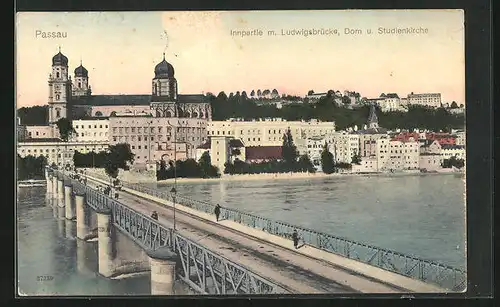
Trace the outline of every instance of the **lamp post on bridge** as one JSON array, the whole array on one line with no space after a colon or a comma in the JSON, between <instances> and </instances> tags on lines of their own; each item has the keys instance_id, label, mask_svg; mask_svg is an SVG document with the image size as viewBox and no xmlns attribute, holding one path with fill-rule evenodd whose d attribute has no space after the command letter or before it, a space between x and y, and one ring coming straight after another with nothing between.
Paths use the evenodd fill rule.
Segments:
<instances>
[{"instance_id":1,"label":"lamp post on bridge","mask_svg":"<svg viewBox=\"0 0 500 307\"><path fill-rule=\"evenodd\" d=\"M177 129L179 125L179 120L177 116L176 121L177 119L177 125L173 126L175 125L170 124L170 121L167 122L167 124L174 132L173 138L174 150L174 161L173 165L174 169L174 185L170 191L173 201L173 227L174 233L176 230L176 220L175 216L176 210L176 198L177 188L176 190L177 184L177 176L176 172L177 160Z\"/></svg>"}]
</instances>

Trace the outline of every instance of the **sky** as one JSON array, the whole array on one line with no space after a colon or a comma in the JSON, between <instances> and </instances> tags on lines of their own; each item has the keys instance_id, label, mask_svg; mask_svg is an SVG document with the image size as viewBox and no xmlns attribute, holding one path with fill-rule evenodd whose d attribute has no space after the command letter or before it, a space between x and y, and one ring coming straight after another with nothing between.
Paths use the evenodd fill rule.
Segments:
<instances>
[{"instance_id":1,"label":"sky","mask_svg":"<svg viewBox=\"0 0 500 307\"><path fill-rule=\"evenodd\" d=\"M51 60L60 47L63 54L68 57L71 76L81 61L88 71L93 94L150 94L155 65L161 61L163 51L167 61L174 66L180 94L214 93L274 89L286 94L304 96L309 90L324 92L330 89L357 91L363 97L374 98L383 93L395 93L405 97L410 93L441 93L443 102L455 101L465 104L465 72L464 17L462 10L352 10L348 11L290 11L146 12L23 12L16 15L16 87L17 107L47 104L48 95L48 77L51 70ZM337 29L338 35L280 35L288 31L301 29ZM379 27L388 29L409 27L426 29L428 33L412 34L378 34ZM263 36L233 36L230 31L248 31L261 29ZM42 32L60 32L66 34L64 38L44 38ZM362 30L362 34L345 34L345 28ZM366 33L369 28L373 34Z\"/></svg>"}]
</instances>

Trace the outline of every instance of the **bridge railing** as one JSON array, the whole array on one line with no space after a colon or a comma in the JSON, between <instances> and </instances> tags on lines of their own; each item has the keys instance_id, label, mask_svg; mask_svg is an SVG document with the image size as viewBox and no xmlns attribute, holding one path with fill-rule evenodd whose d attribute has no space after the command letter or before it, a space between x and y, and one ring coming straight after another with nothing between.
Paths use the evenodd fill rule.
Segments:
<instances>
[{"instance_id":1,"label":"bridge railing","mask_svg":"<svg viewBox=\"0 0 500 307\"><path fill-rule=\"evenodd\" d=\"M304 243L314 247L389 271L429 283L454 291L461 291L465 289L467 280L465 271L451 266L386 249L354 241L283 222L269 219L233 209L221 207L221 218L229 220L282 237L291 239L292 232L296 229ZM214 210L214 205L206 202L191 199L184 196L176 195L175 203L203 212L212 214ZM173 202L173 193L161 191L138 184L122 182L123 186L147 194Z\"/></svg>"},{"instance_id":2,"label":"bridge railing","mask_svg":"<svg viewBox=\"0 0 500 307\"><path fill-rule=\"evenodd\" d=\"M339 237L283 222L269 219L233 209L221 207L221 218L229 220L285 238L291 239L292 232L296 229L304 243L314 247L386 270L429 283L454 291L462 291L466 286L466 271L433 261L385 249ZM192 199L181 195L176 195L175 202L181 205L203 212L212 214L214 210L214 204ZM172 193L161 191L138 184L122 182L123 186L143 193L170 201L174 200ZM103 176L97 176L104 180L106 180Z\"/></svg>"},{"instance_id":3,"label":"bridge railing","mask_svg":"<svg viewBox=\"0 0 500 307\"><path fill-rule=\"evenodd\" d=\"M209 294L280 294L289 293L283 287L218 254L187 238L180 235L171 228L165 227L149 217L137 211L122 204L117 200L107 196L103 193L97 191L75 179L64 176L66 180L71 181L74 191L86 194L86 203L93 209L111 209L113 224L143 248L149 250L154 250L166 246L170 248L179 256L181 271L180 278L200 293ZM55 173L62 177L62 173Z\"/></svg>"}]
</instances>

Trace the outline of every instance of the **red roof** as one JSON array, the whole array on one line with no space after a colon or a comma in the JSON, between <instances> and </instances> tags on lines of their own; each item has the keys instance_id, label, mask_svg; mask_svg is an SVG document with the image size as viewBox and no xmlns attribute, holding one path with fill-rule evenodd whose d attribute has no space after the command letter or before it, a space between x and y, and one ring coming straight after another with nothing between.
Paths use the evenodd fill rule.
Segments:
<instances>
[{"instance_id":1,"label":"red roof","mask_svg":"<svg viewBox=\"0 0 500 307\"><path fill-rule=\"evenodd\" d=\"M230 140L229 141L229 146L233 148L239 148L244 147L244 145L241 140L237 139L232 139ZM211 139L209 138L206 142L197 147L199 149L210 149L211 147Z\"/></svg>"},{"instance_id":2,"label":"red roof","mask_svg":"<svg viewBox=\"0 0 500 307\"><path fill-rule=\"evenodd\" d=\"M280 146L253 146L249 147L246 147L245 151L245 155L247 160L264 160L281 159L282 157L282 147Z\"/></svg>"}]
</instances>

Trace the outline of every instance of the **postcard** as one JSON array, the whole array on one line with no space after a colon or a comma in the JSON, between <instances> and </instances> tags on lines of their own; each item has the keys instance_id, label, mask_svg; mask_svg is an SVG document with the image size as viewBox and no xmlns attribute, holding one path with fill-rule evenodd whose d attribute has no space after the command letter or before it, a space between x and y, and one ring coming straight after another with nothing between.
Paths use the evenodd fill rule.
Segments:
<instances>
[{"instance_id":1,"label":"postcard","mask_svg":"<svg viewBox=\"0 0 500 307\"><path fill-rule=\"evenodd\" d=\"M27 12L16 14L17 202L17 279L19 296L208 295L395 294L464 292L467 284L465 178L465 54L463 10L315 10L307 11Z\"/></svg>"}]
</instances>

